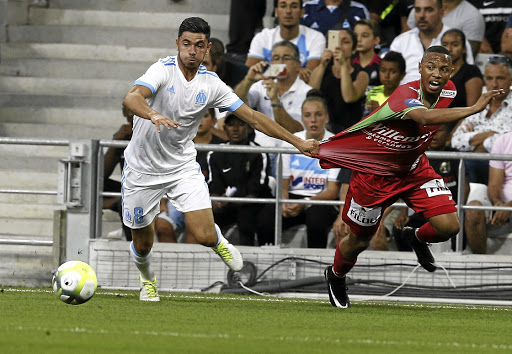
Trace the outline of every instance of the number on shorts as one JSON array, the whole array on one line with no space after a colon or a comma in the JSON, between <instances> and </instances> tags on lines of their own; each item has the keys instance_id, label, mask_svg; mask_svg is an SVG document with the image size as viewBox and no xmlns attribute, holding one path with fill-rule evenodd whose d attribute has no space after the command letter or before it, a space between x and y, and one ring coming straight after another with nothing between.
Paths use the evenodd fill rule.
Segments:
<instances>
[{"instance_id":1,"label":"number on shorts","mask_svg":"<svg viewBox=\"0 0 512 354\"><path fill-rule=\"evenodd\" d=\"M136 224L140 224L143 223L143 210L141 207L138 207L134 208L134 221Z\"/></svg>"}]
</instances>

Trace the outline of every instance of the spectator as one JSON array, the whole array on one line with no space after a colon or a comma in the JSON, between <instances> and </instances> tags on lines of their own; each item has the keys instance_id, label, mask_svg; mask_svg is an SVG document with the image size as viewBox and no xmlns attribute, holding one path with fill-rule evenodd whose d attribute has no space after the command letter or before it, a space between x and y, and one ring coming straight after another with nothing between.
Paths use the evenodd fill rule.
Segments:
<instances>
[{"instance_id":1,"label":"spectator","mask_svg":"<svg viewBox=\"0 0 512 354\"><path fill-rule=\"evenodd\" d=\"M378 25L372 20L358 20L354 27L354 32L357 37L356 54L352 61L353 66L358 65L369 74L369 84L368 88L372 88L380 84L379 75L379 64L381 60L380 56L376 54L375 49L380 42L379 31Z\"/></svg>"},{"instance_id":2,"label":"spectator","mask_svg":"<svg viewBox=\"0 0 512 354\"><path fill-rule=\"evenodd\" d=\"M124 156L123 154L124 148L109 147L104 156L104 171L103 190L106 192L121 192L121 183L110 178L116 166L119 166L122 172L124 164ZM134 113L127 108L123 107L121 112L128 122L122 125L113 136L113 140L122 141L131 140L132 134ZM118 213L121 219L122 229L126 239L130 242L132 240L130 227L125 226L122 222L122 204L121 197L104 197L102 209L109 209Z\"/></svg>"},{"instance_id":3,"label":"spectator","mask_svg":"<svg viewBox=\"0 0 512 354\"><path fill-rule=\"evenodd\" d=\"M484 211L476 210L468 210L466 213L466 232L469 246L473 253L486 254L489 250L488 245L491 246L490 238L505 234L512 233L511 211L493 211L492 214ZM489 172L488 197L478 201L474 201L469 205L486 206L512 206L512 161L505 161L491 160L489 163ZM491 151L492 154L512 154L512 132L502 135L497 139ZM486 221L486 214L489 215Z\"/></svg>"},{"instance_id":4,"label":"spectator","mask_svg":"<svg viewBox=\"0 0 512 354\"><path fill-rule=\"evenodd\" d=\"M270 168L268 156L264 153L209 152L208 157L208 163L210 171L209 180L211 196L245 197L250 198L270 198L272 195L268 184L269 180ZM223 232L229 226L236 222L239 231L240 245L254 246L258 216L265 204L255 203L243 203L219 202L212 202L214 216L217 223ZM225 127L229 140L225 145L238 145L259 146L248 138L249 130L248 124L231 113L226 118Z\"/></svg>"},{"instance_id":5,"label":"spectator","mask_svg":"<svg viewBox=\"0 0 512 354\"><path fill-rule=\"evenodd\" d=\"M377 22L381 29L381 42L380 46L383 48L388 48L395 37L404 32L410 29L406 24L408 15L414 3L414 0L369 0L367 6L370 13L370 18Z\"/></svg>"},{"instance_id":6,"label":"spectator","mask_svg":"<svg viewBox=\"0 0 512 354\"><path fill-rule=\"evenodd\" d=\"M404 238L402 234L403 228L407 226L415 228L419 228L428 221L421 214L415 213L409 216L407 207L400 208L400 215L394 221L394 226L392 232L393 237L396 243L398 251L411 251L412 249L408 243ZM430 164L436 173L440 175L453 196L453 199L456 203L458 199L458 173L459 159L454 159L443 158L439 159L430 159ZM450 137L450 124L445 124L440 126L438 130L433 137L432 142L429 148L430 151L457 151L447 146L447 142ZM466 200L469 190L469 182L466 177L463 199ZM452 248L454 249L455 239L452 239Z\"/></svg>"},{"instance_id":7,"label":"spectator","mask_svg":"<svg viewBox=\"0 0 512 354\"><path fill-rule=\"evenodd\" d=\"M263 73L267 64L266 62L258 62L251 67L245 77L235 89L235 93L251 107L273 119L284 128L292 133L303 130L301 122L301 114L300 107L311 87L307 84L298 76L300 65L299 52L297 46L290 42L282 41L275 44L272 49L272 54L270 62L273 64L282 63L286 64L286 75L275 78L264 78ZM256 131L255 136L255 142L262 146L269 147L277 147L281 145L280 141Z\"/></svg>"},{"instance_id":8,"label":"spectator","mask_svg":"<svg viewBox=\"0 0 512 354\"><path fill-rule=\"evenodd\" d=\"M484 36L486 24L483 17L476 7L466 0L442 0L442 7L443 11L442 22L448 27L460 29L466 36L471 47L471 50L474 56L479 52ZM413 12L410 12L408 19L408 26L413 29L416 26Z\"/></svg>"},{"instance_id":9,"label":"spectator","mask_svg":"<svg viewBox=\"0 0 512 354\"><path fill-rule=\"evenodd\" d=\"M344 0L312 0L304 3L304 13L301 22L304 25L319 31L325 35L327 35L328 30L338 30L342 28L349 28L353 30L356 22L361 19L370 19L370 14L366 6L356 1Z\"/></svg>"},{"instance_id":10,"label":"spectator","mask_svg":"<svg viewBox=\"0 0 512 354\"><path fill-rule=\"evenodd\" d=\"M262 21L266 11L266 0L247 0L243 1L237 0L231 0L229 22L229 42L226 47L228 56L232 59L243 64L246 60L250 45L255 33L263 28L263 23Z\"/></svg>"},{"instance_id":11,"label":"spectator","mask_svg":"<svg viewBox=\"0 0 512 354\"><path fill-rule=\"evenodd\" d=\"M380 63L379 68L379 78L382 84L382 85L375 87L369 91L366 97L365 110L365 116L372 112L385 102L399 85L405 74L405 61L400 53L392 51L388 51Z\"/></svg>"},{"instance_id":12,"label":"spectator","mask_svg":"<svg viewBox=\"0 0 512 354\"><path fill-rule=\"evenodd\" d=\"M501 53L500 42L500 38L506 26L508 17L512 12L512 8L510 0L494 0L490 1L486 0L469 0L480 12L484 19L485 25L485 30L484 39L480 48L480 53Z\"/></svg>"},{"instance_id":13,"label":"spectator","mask_svg":"<svg viewBox=\"0 0 512 354\"><path fill-rule=\"evenodd\" d=\"M364 96L369 80L368 74L358 66L354 67L351 64L351 57L356 47L357 40L353 32L349 29L341 29L339 36L339 46L335 49L334 53L328 49L323 52L322 57L321 64L313 71L310 82L312 87L320 90L325 95L329 114L332 119L329 124L329 130L335 134L352 125L362 118L364 101Z\"/></svg>"},{"instance_id":14,"label":"spectator","mask_svg":"<svg viewBox=\"0 0 512 354\"><path fill-rule=\"evenodd\" d=\"M482 93L483 83L482 75L479 69L476 65L471 65L466 62L466 49L465 44L466 40L464 34L461 30L453 28L444 33L441 39L441 45L448 49L451 55L454 69L451 79L457 89L457 94L449 107L465 107L472 106L478 99Z\"/></svg>"},{"instance_id":15,"label":"spectator","mask_svg":"<svg viewBox=\"0 0 512 354\"><path fill-rule=\"evenodd\" d=\"M320 32L300 24L304 11L302 7L302 0L279 0L275 9L275 16L279 20L279 24L276 28L270 29L264 29L253 37L249 51L246 66L251 67L261 61L271 62L271 57L272 49L275 44L282 41L289 41L296 45L299 49L300 54L299 58L301 65L300 72L300 76L303 81L307 83L311 72L319 64L321 54L326 46L326 42L325 38Z\"/></svg>"},{"instance_id":16,"label":"spectator","mask_svg":"<svg viewBox=\"0 0 512 354\"><path fill-rule=\"evenodd\" d=\"M185 230L185 219L183 214L176 209L168 199L165 198L160 201L160 213L157 217L155 223L155 229L159 242L177 242L177 234ZM195 137L193 140L194 144L219 144L226 141L213 134L213 132L216 121L213 108L209 108L202 120L200 124ZM205 177L205 181L209 179L209 170L207 160L208 151L197 151L196 160L199 164L202 172ZM186 233L186 243L197 243L192 234Z\"/></svg>"},{"instance_id":17,"label":"spectator","mask_svg":"<svg viewBox=\"0 0 512 354\"><path fill-rule=\"evenodd\" d=\"M512 64L508 58L495 56L490 58L485 67L484 80L487 90L499 89L503 89L504 94L499 96L492 100L488 107L481 112L467 117L459 126L454 133L452 139L452 147L460 151L490 152L495 140L499 135L512 131L512 126L509 119L512 115L512 95L509 88L512 84ZM466 160L466 169L468 170L470 182L488 185L488 174L487 161L483 160Z\"/></svg>"},{"instance_id":18,"label":"spectator","mask_svg":"<svg viewBox=\"0 0 512 354\"><path fill-rule=\"evenodd\" d=\"M511 13L508 19L506 27L502 34L501 41L501 52L502 54L507 56L508 58L512 60L512 13Z\"/></svg>"},{"instance_id":19,"label":"spectator","mask_svg":"<svg viewBox=\"0 0 512 354\"><path fill-rule=\"evenodd\" d=\"M443 24L442 19L443 13L441 0L415 0L414 14L417 27L399 35L392 43L390 49L401 53L406 61L406 74L401 84L411 82L419 79L418 65L425 51L425 48L436 45L440 45L441 41L441 36L451 28ZM467 54L467 62L473 64L474 62L472 53L469 49L470 45L466 42Z\"/></svg>"},{"instance_id":20,"label":"spectator","mask_svg":"<svg viewBox=\"0 0 512 354\"><path fill-rule=\"evenodd\" d=\"M282 195L283 199L330 200L335 200L339 192L339 184L337 180L339 169L324 170L320 166L318 160L310 157L303 158L297 154L283 154L283 184ZM326 248L328 234L338 213L337 208L327 205L312 205L292 203L282 204L283 231L295 225L306 224L308 245L309 248ZM329 117L325 102L320 96L314 94L307 97L302 105L302 121L306 129L294 134L300 137L305 137L309 139L324 140L334 135L325 129ZM275 205L267 204L259 217L258 226L258 232L260 243L273 243L275 228Z\"/></svg>"},{"instance_id":21,"label":"spectator","mask_svg":"<svg viewBox=\"0 0 512 354\"><path fill-rule=\"evenodd\" d=\"M215 72L223 82L224 81L229 87L234 87L243 79L249 69L244 64L237 61L230 60L226 58L223 42L216 38L210 38L210 42L212 43L211 49L210 49L212 60L215 64L215 70L210 70Z\"/></svg>"}]
</instances>

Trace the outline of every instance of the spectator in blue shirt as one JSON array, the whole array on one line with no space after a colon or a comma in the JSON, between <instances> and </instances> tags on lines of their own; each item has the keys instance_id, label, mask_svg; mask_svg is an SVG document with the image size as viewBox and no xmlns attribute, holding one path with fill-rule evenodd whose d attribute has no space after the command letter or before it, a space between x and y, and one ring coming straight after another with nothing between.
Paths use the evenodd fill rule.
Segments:
<instances>
[{"instance_id":1,"label":"spectator in blue shirt","mask_svg":"<svg viewBox=\"0 0 512 354\"><path fill-rule=\"evenodd\" d=\"M363 19L370 19L370 15L368 9L362 4L356 1L344 0L311 0L304 3L304 14L301 23L326 35L329 30L334 29L349 28L353 30L355 25L356 21Z\"/></svg>"}]
</instances>

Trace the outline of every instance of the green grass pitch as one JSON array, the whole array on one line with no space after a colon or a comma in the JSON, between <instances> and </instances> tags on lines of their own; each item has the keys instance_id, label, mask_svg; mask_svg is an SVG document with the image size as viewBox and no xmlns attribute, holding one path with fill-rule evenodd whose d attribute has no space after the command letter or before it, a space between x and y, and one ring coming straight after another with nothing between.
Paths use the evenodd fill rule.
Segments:
<instances>
[{"instance_id":1,"label":"green grass pitch","mask_svg":"<svg viewBox=\"0 0 512 354\"><path fill-rule=\"evenodd\" d=\"M512 308L505 307L421 304L386 302L354 302L349 310L335 309L325 300L283 299L272 297L185 293L161 293L160 303L143 303L138 300L138 292L119 292L99 290L89 302L78 306L66 305L47 289L0 289L0 353L266 353L506 353L512 352Z\"/></svg>"}]
</instances>

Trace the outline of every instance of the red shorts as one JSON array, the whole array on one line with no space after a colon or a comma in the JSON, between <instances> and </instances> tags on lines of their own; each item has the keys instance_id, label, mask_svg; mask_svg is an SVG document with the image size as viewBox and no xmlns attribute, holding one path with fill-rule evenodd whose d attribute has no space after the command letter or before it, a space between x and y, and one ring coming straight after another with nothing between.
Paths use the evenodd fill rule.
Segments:
<instances>
[{"instance_id":1,"label":"red shorts","mask_svg":"<svg viewBox=\"0 0 512 354\"><path fill-rule=\"evenodd\" d=\"M351 228L356 235L372 235L376 232L381 220L382 212L400 198L417 213L421 214L427 219L439 215L456 212L455 202L450 191L446 186L441 176L436 173L430 165L427 158L423 156L415 170L404 176L383 176L353 171L343 211L343 219Z\"/></svg>"}]
</instances>

